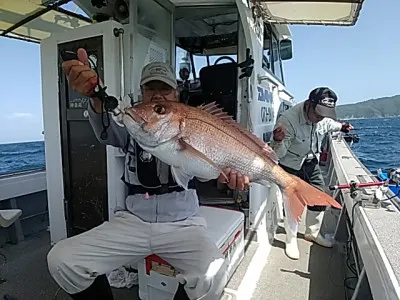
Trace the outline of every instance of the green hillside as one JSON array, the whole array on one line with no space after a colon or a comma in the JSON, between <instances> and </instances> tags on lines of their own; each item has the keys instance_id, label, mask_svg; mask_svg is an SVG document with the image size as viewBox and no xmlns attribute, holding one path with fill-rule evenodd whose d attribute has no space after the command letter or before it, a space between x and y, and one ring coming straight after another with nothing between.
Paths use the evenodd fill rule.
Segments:
<instances>
[{"instance_id":1,"label":"green hillside","mask_svg":"<svg viewBox=\"0 0 400 300\"><path fill-rule=\"evenodd\" d=\"M342 119L357 118L366 118L389 117L400 116L400 95L396 95L391 97L384 97L360 102L352 104L342 105L337 105L337 112L338 118Z\"/></svg>"}]
</instances>

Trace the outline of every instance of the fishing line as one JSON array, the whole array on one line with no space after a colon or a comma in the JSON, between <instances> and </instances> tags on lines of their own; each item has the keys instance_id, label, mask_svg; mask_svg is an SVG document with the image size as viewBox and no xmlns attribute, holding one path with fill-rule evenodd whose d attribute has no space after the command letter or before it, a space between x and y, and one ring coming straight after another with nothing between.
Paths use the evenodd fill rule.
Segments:
<instances>
[{"instance_id":1,"label":"fishing line","mask_svg":"<svg viewBox=\"0 0 400 300\"><path fill-rule=\"evenodd\" d=\"M392 199L400 196L400 190L397 192L398 193L388 198L384 199L380 200L382 201L392 200L390 199Z\"/></svg>"},{"instance_id":2,"label":"fishing line","mask_svg":"<svg viewBox=\"0 0 400 300\"><path fill-rule=\"evenodd\" d=\"M356 268L355 268L359 261L358 255L357 253L357 249L354 249L354 263L350 264L351 253L353 248L353 241L355 236L354 233L354 224L355 208L362 203L361 199L353 204L351 214L351 220L347 220L350 224L350 236L346 244L346 265L347 267L354 276L345 276L344 282L344 286L348 289L351 290L355 290L355 287L350 286L347 281L351 280L358 279L358 275Z\"/></svg>"},{"instance_id":3,"label":"fishing line","mask_svg":"<svg viewBox=\"0 0 400 300\"><path fill-rule=\"evenodd\" d=\"M346 265L353 275L357 275L357 272L355 268L355 262L354 264L353 262L354 266L350 263L351 253L351 242L353 239L354 233L353 235L353 230L351 227L351 236L349 240L347 241L346 246ZM331 253L328 263L328 277L332 284L337 287L341 287L341 285L337 284L332 278L331 272L330 272L334 255L334 253ZM356 276L345 276L344 281L343 283L345 287L351 290L352 290L356 289L351 286L350 286L348 282L349 280L353 280L359 278ZM304 178L306 178L309 184L311 184L311 179L309 175L303 167L302 171ZM353 205L352 215L353 214L354 216L354 210L356 205ZM353 221L353 216L352 219Z\"/></svg>"},{"instance_id":4,"label":"fishing line","mask_svg":"<svg viewBox=\"0 0 400 300\"><path fill-rule=\"evenodd\" d=\"M53 300L56 300L58 295L61 290L61 287L59 287L56 291L54 295Z\"/></svg>"},{"instance_id":5,"label":"fishing line","mask_svg":"<svg viewBox=\"0 0 400 300\"><path fill-rule=\"evenodd\" d=\"M335 254L335 252L332 252L329 258L328 265L327 270L328 268L328 275L330 282L331 280L332 285L337 286L335 287L341 288L342 286L342 285L335 283L337 282L333 280L331 274L330 270L331 270L333 258Z\"/></svg>"},{"instance_id":6,"label":"fishing line","mask_svg":"<svg viewBox=\"0 0 400 300\"><path fill-rule=\"evenodd\" d=\"M102 102L101 109L101 117L102 127L103 129L100 135L103 140L107 139L108 133L107 135L107 131L110 125L110 116L108 112L105 115L104 113L105 111L104 106L107 104ZM88 56L88 60L92 65L92 69L95 71L96 75L96 86L98 90L101 90L99 75L98 69L97 66L90 57L91 56ZM105 123L105 118L106 116L107 124L105 124Z\"/></svg>"},{"instance_id":7,"label":"fishing line","mask_svg":"<svg viewBox=\"0 0 400 300\"><path fill-rule=\"evenodd\" d=\"M3 269L3 268L6 264L7 263L7 259L6 255L0 252L0 258L4 259L3 260L3 264L2 262L1 268ZM1 271L0 274L0 284L5 283L6 281L6 279L1 277Z\"/></svg>"},{"instance_id":8,"label":"fishing line","mask_svg":"<svg viewBox=\"0 0 400 300\"><path fill-rule=\"evenodd\" d=\"M354 276L345 276L343 283L345 287L350 290L355 290L355 287L349 285L348 281L358 279L357 271L355 267L357 262L359 261L357 253L355 251L355 258L354 256L355 262L350 264L351 257L352 243L354 239L354 233L353 229L354 225L354 215L355 209L357 205L361 204L361 200L353 204L352 211L352 215L350 229L350 236L346 244L346 260L345 262L347 267ZM306 172L305 168L302 168L301 171L304 178L307 179L308 183L311 184L311 179L310 175ZM330 270L333 257L334 254L332 253L329 258L328 265L328 270ZM332 279L330 272L329 273L329 278L332 283L336 285ZM319 166L314 166L317 167Z\"/></svg>"}]
</instances>

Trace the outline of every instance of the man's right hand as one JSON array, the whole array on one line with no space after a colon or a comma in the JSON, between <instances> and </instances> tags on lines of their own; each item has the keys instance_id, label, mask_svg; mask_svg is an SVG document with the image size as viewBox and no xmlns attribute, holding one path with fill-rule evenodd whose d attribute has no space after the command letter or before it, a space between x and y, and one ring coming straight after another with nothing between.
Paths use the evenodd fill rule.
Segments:
<instances>
[{"instance_id":1,"label":"man's right hand","mask_svg":"<svg viewBox=\"0 0 400 300\"><path fill-rule=\"evenodd\" d=\"M273 131L273 137L274 141L279 142L281 142L285 137L285 130L283 126L281 125L280 125L275 129Z\"/></svg>"},{"instance_id":2,"label":"man's right hand","mask_svg":"<svg viewBox=\"0 0 400 300\"><path fill-rule=\"evenodd\" d=\"M62 66L67 78L70 87L79 93L83 95L89 96L92 94L95 87L97 83L97 76L95 72L90 68L87 54L84 49L80 48L77 52L78 60L72 60L63 62Z\"/></svg>"},{"instance_id":3,"label":"man's right hand","mask_svg":"<svg viewBox=\"0 0 400 300\"><path fill-rule=\"evenodd\" d=\"M64 72L65 73L70 87L79 93L83 95L90 96L92 95L97 84L97 76L94 70L90 68L87 52L83 49L79 48L77 52L78 60L73 60L67 61L62 64ZM102 111L102 103L99 99L95 98L91 98L90 100L93 108L96 113L100 114ZM104 86L99 78L99 84L102 88Z\"/></svg>"}]
</instances>

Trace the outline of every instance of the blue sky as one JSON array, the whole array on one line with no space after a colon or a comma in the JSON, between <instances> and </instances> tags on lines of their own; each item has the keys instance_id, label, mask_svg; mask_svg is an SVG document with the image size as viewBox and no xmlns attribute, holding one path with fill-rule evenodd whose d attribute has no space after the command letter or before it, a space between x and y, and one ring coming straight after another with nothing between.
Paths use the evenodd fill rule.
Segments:
<instances>
[{"instance_id":1,"label":"blue sky","mask_svg":"<svg viewBox=\"0 0 400 300\"><path fill-rule=\"evenodd\" d=\"M398 82L400 43L398 29L400 25L398 13L400 9L400 0L386 0L384 5L378 5L379 1L366 0L358 22L354 27L292 26L291 27L294 44L294 59L284 62L284 72L288 89L295 97L298 102L305 99L312 88L323 85L328 86L335 90L338 94L340 103L351 103L378 97L400 94L400 90ZM0 38L0 143L41 140L43 127L42 122L40 60L39 45L10 39Z\"/></svg>"}]
</instances>

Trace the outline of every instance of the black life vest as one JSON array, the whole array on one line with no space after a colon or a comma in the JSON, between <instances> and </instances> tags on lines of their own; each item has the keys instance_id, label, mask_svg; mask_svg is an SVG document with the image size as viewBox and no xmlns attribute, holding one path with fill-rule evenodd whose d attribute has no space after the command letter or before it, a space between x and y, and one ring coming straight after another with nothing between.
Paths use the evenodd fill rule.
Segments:
<instances>
[{"instance_id":1,"label":"black life vest","mask_svg":"<svg viewBox=\"0 0 400 300\"><path fill-rule=\"evenodd\" d=\"M172 175L170 167L168 169L168 184L161 184L158 176L157 167L157 158L152 155L141 148L138 143L134 142L135 146L136 173L136 176L141 185L136 185L128 183L124 180L128 187L128 195L139 194L144 194L148 193L149 195L170 193L175 191L178 192L185 190L177 184ZM193 179L189 182L188 187L190 189L195 189L195 180ZM133 155L133 153L127 152L127 155ZM128 146L130 141L128 136Z\"/></svg>"}]
</instances>

